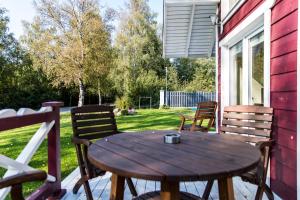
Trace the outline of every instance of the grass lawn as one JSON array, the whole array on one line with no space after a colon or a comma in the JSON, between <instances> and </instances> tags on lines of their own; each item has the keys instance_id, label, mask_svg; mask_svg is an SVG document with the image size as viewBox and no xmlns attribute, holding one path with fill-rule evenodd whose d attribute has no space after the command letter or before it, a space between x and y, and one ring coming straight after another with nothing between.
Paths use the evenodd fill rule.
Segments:
<instances>
[{"instance_id":1,"label":"grass lawn","mask_svg":"<svg viewBox=\"0 0 300 200\"><path fill-rule=\"evenodd\" d=\"M155 130L168 130L177 129L180 123L178 113L193 114L193 111L185 109L186 110L172 109L167 110L150 109L146 110L138 110L138 114L131 116L125 116L117 117L117 123L119 131L132 131ZM15 159L20 153L34 133L35 133L39 126L32 126L13 130L12 131L0 132L0 153ZM78 166L75 153L75 149L73 145L70 141L72 135L72 131L70 118L70 114L66 113L61 115L61 154L62 176L62 180ZM30 163L30 166L47 171L47 156L46 139L35 155ZM24 190L25 194L32 192L41 183L32 183L25 185ZM5 173L5 169L0 168L0 178Z\"/></svg>"}]
</instances>

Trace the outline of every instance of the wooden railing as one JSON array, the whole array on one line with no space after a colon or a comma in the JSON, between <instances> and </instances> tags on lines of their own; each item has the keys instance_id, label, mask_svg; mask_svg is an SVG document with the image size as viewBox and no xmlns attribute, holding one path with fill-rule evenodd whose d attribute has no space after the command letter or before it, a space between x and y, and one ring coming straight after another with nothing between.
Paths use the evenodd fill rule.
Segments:
<instances>
[{"instance_id":1,"label":"wooden railing","mask_svg":"<svg viewBox=\"0 0 300 200\"><path fill-rule=\"evenodd\" d=\"M44 199L51 197L55 199L61 197L66 192L61 187L61 178L60 145L60 107L64 104L61 102L46 102L41 106L43 106L38 112L31 109L25 109L23 108L16 112L15 110L11 109L0 110L0 132L18 128L41 123L40 127L30 140L17 158L16 160L0 154L0 167L8 169L3 178L18 174L23 172L36 170L28 165L33 156L48 135L48 174L47 181L35 192L27 198L31 200ZM0 200L4 199L10 191L9 187L4 189L0 190Z\"/></svg>"}]
</instances>

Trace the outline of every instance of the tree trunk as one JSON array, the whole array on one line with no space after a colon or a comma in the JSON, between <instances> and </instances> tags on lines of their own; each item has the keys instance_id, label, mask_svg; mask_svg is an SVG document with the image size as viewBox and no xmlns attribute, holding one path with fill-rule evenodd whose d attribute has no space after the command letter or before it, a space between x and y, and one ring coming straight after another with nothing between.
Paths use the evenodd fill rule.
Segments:
<instances>
[{"instance_id":1,"label":"tree trunk","mask_svg":"<svg viewBox=\"0 0 300 200\"><path fill-rule=\"evenodd\" d=\"M103 104L102 103L102 98L100 88L100 81L98 81L98 93L99 105Z\"/></svg>"},{"instance_id":2,"label":"tree trunk","mask_svg":"<svg viewBox=\"0 0 300 200\"><path fill-rule=\"evenodd\" d=\"M84 105L85 90L85 89L84 85L82 81L83 80L79 80L79 96L78 103L78 107L80 107Z\"/></svg>"}]
</instances>

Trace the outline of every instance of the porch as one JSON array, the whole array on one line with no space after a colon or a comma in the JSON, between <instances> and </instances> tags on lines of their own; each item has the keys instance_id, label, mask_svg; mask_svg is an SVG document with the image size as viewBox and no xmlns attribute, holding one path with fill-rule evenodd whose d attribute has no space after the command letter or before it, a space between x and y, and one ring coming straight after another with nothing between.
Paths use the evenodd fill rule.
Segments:
<instances>
[{"instance_id":1,"label":"porch","mask_svg":"<svg viewBox=\"0 0 300 200\"><path fill-rule=\"evenodd\" d=\"M110 179L111 173L107 172L104 176L100 177L90 180L90 186L95 200L102 200L109 199L111 183ZM85 194L83 187L81 187L77 194L73 194L72 189L75 184L80 178L79 168L77 168L62 181L62 188L66 189L67 191L62 200L82 200L86 199ZM250 200L254 199L256 192L257 187L249 183L242 181L239 177L235 177L233 180L235 196L236 200ZM132 179L138 193L139 194L147 193L147 192L160 190L160 182L154 181L148 181L136 178ZM196 181L198 182L180 182L180 190L186 192L199 196L203 194L207 182ZM219 199L217 182L215 182L212 189L209 200L214 200ZM126 184L124 195L124 199L128 200L132 198L132 196L127 185ZM264 195L262 200L267 200L266 194ZM275 196L275 199L279 199L279 198Z\"/></svg>"}]
</instances>

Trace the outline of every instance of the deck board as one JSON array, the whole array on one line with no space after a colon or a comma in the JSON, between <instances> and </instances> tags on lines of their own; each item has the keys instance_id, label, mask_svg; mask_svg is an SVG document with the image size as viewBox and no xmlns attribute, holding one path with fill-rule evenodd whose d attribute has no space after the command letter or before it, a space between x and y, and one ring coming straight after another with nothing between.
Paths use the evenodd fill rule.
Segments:
<instances>
[{"instance_id":1,"label":"deck board","mask_svg":"<svg viewBox=\"0 0 300 200\"><path fill-rule=\"evenodd\" d=\"M93 198L96 200L109 200L110 191L111 181L110 182L111 173L107 172L104 176L100 177L90 180L91 189L93 193ZM85 200L86 198L85 193L82 186L79 190L77 194L72 194L72 189L75 184L79 178L79 169L77 168L67 177L66 177L62 183L63 188L67 189L67 193L61 200ZM235 195L236 200L250 200L254 199L257 187L249 183L243 182L240 178L236 177L233 180ZM160 182L154 181L149 181L138 179L133 178L132 180L135 186L138 193L139 194L156 190L160 190ZM202 195L205 188L206 182L181 182L180 187L181 191L188 192L198 196ZM219 200L217 183L215 180L210 197L210 200ZM124 193L124 200L129 200L133 198L128 187L126 183ZM264 194L263 200L268 200Z\"/></svg>"}]
</instances>

